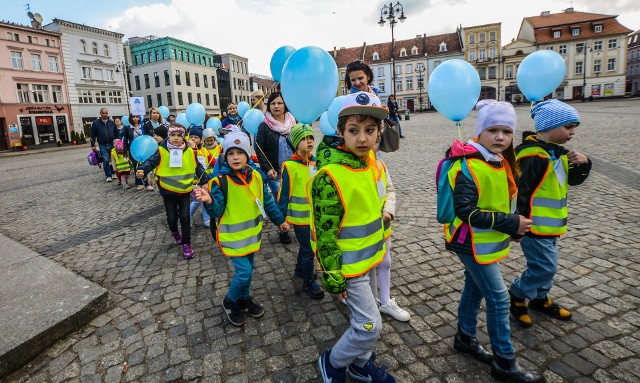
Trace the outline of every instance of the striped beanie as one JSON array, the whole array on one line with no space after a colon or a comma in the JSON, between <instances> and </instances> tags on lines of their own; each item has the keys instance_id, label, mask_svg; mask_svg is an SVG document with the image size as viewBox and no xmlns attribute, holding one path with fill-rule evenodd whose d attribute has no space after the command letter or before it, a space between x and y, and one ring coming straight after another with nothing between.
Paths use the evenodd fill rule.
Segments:
<instances>
[{"instance_id":1,"label":"striped beanie","mask_svg":"<svg viewBox=\"0 0 640 383\"><path fill-rule=\"evenodd\" d=\"M307 124L301 123L297 123L291 128L290 133L290 139L295 150L297 150L298 145L304 138L309 136L313 137L313 132L311 126Z\"/></svg>"},{"instance_id":2,"label":"striped beanie","mask_svg":"<svg viewBox=\"0 0 640 383\"><path fill-rule=\"evenodd\" d=\"M530 114L534 121L534 125L537 132L543 132L572 123L580 124L580 118L575 108L567 104L556 99L550 99L539 103L531 108Z\"/></svg>"}]
</instances>

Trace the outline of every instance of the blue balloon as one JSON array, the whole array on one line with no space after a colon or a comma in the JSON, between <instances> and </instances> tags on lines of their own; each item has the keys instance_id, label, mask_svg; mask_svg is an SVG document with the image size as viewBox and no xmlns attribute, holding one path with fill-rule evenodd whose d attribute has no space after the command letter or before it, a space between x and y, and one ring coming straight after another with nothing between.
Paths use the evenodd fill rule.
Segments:
<instances>
[{"instance_id":1,"label":"blue balloon","mask_svg":"<svg viewBox=\"0 0 640 383\"><path fill-rule=\"evenodd\" d=\"M184 111L176 116L176 120L175 122L185 127L185 128L189 128L191 125L187 118L186 114Z\"/></svg>"},{"instance_id":2,"label":"blue balloon","mask_svg":"<svg viewBox=\"0 0 640 383\"><path fill-rule=\"evenodd\" d=\"M169 117L170 113L170 111L168 107L164 106L160 106L158 109L161 115L165 120Z\"/></svg>"},{"instance_id":3,"label":"blue balloon","mask_svg":"<svg viewBox=\"0 0 640 383\"><path fill-rule=\"evenodd\" d=\"M281 79L281 74L284 66L289 57L296 51L294 47L288 46L282 46L275 51L270 61L270 70L274 81L279 82Z\"/></svg>"},{"instance_id":4,"label":"blue balloon","mask_svg":"<svg viewBox=\"0 0 640 383\"><path fill-rule=\"evenodd\" d=\"M336 64L332 56L322 48L312 46L308 46L295 51L288 59L282 71L281 82L281 87L283 98L287 107L296 120L303 123L310 123L317 119L329 106L335 97L338 87L338 72Z\"/></svg>"},{"instance_id":5,"label":"blue balloon","mask_svg":"<svg viewBox=\"0 0 640 383\"><path fill-rule=\"evenodd\" d=\"M251 107L247 102L243 101L242 101L238 103L237 108L238 115L242 117L246 114L245 113L251 109Z\"/></svg>"},{"instance_id":6,"label":"blue balloon","mask_svg":"<svg viewBox=\"0 0 640 383\"><path fill-rule=\"evenodd\" d=\"M336 127L332 126L329 120L328 114L328 110L321 115L320 120L320 129L322 133L326 136L336 136L337 132L337 131Z\"/></svg>"},{"instance_id":7,"label":"blue balloon","mask_svg":"<svg viewBox=\"0 0 640 383\"><path fill-rule=\"evenodd\" d=\"M224 140L225 139L221 137L217 137L216 140L217 140L219 144L223 144Z\"/></svg>"},{"instance_id":8,"label":"blue balloon","mask_svg":"<svg viewBox=\"0 0 640 383\"><path fill-rule=\"evenodd\" d=\"M242 120L244 129L251 134L255 135L257 134L259 125L264 121L264 115L260 110L256 109L250 109L244 116Z\"/></svg>"},{"instance_id":9,"label":"blue balloon","mask_svg":"<svg viewBox=\"0 0 640 383\"><path fill-rule=\"evenodd\" d=\"M446 61L438 66L432 73L429 79L429 86L428 95L431 102L437 111L452 121L456 122L461 121L467 116L474 107L479 98L481 89L481 83L478 73L474 67L466 61L458 59L452 59Z\"/></svg>"},{"instance_id":10,"label":"blue balloon","mask_svg":"<svg viewBox=\"0 0 640 383\"><path fill-rule=\"evenodd\" d=\"M522 62L518 68L516 76L516 80L519 88L526 97L533 102L541 100L556 89L562 82L565 76L566 68L564 60L560 54L550 50L541 50L528 55Z\"/></svg>"},{"instance_id":11,"label":"blue balloon","mask_svg":"<svg viewBox=\"0 0 640 383\"><path fill-rule=\"evenodd\" d=\"M339 114L344 96L337 96L331 103L327 111L328 111L328 120L331 126L335 127L337 126L338 118L338 114Z\"/></svg>"},{"instance_id":12,"label":"blue balloon","mask_svg":"<svg viewBox=\"0 0 640 383\"><path fill-rule=\"evenodd\" d=\"M147 135L143 135L134 139L131 144L130 149L131 156L138 162L142 162L146 160L158 150L158 144L153 137Z\"/></svg>"},{"instance_id":13,"label":"blue balloon","mask_svg":"<svg viewBox=\"0 0 640 383\"><path fill-rule=\"evenodd\" d=\"M191 125L196 126L201 126L206 118L206 111L203 105L199 103L191 103L187 108L186 112L186 116L187 120Z\"/></svg>"},{"instance_id":14,"label":"blue balloon","mask_svg":"<svg viewBox=\"0 0 640 383\"><path fill-rule=\"evenodd\" d=\"M129 118L128 116L122 116L121 121L123 126L128 126L130 125Z\"/></svg>"},{"instance_id":15,"label":"blue balloon","mask_svg":"<svg viewBox=\"0 0 640 383\"><path fill-rule=\"evenodd\" d=\"M216 133L217 134L222 125L220 120L219 119L215 117L212 117L208 119L206 124L206 128L210 128L214 130Z\"/></svg>"}]
</instances>

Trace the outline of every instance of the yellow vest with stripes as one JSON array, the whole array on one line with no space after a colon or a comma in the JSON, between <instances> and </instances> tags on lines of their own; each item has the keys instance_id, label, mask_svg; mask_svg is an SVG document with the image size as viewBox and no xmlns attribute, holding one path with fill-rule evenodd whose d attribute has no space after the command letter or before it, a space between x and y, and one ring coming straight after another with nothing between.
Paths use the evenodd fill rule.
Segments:
<instances>
[{"instance_id":1,"label":"yellow vest with stripes","mask_svg":"<svg viewBox=\"0 0 640 383\"><path fill-rule=\"evenodd\" d=\"M387 198L387 169L385 164L380 161L376 160L376 164L378 173L378 177L376 181L377 188L381 206L381 213L384 209L384 206L386 202ZM383 221L384 231L384 235L385 239L391 237L391 222L387 222Z\"/></svg>"},{"instance_id":2,"label":"yellow vest with stripes","mask_svg":"<svg viewBox=\"0 0 640 383\"><path fill-rule=\"evenodd\" d=\"M478 190L478 197L477 208L483 211L494 211L509 214L511 203L508 187L508 179L505 167L495 168L483 160L479 159L467 158L467 164ZM511 240L510 235L491 229L481 229L470 226L471 240L474 257L479 264L487 264L496 262L506 257L509 253ZM448 244L452 241L456 232L461 226L463 222L457 215L452 223L444 225L445 236ZM451 187L455 190L455 180L461 169L461 161L457 161L451 168L447 175Z\"/></svg>"},{"instance_id":3,"label":"yellow vest with stripes","mask_svg":"<svg viewBox=\"0 0 640 383\"><path fill-rule=\"evenodd\" d=\"M537 156L545 159L548 163L547 169L542 181L533 193L530 199L530 218L533 222L530 232L537 235L546 236L559 236L566 233L567 217L568 217L567 198L569 166L567 156L563 155L558 159L552 160L548 152L540 147L533 146L522 149L517 155L515 159L519 160L524 157L533 156ZM562 166L566 175L562 186L560 185L556 176L554 166Z\"/></svg>"},{"instance_id":4,"label":"yellow vest with stripes","mask_svg":"<svg viewBox=\"0 0 640 383\"><path fill-rule=\"evenodd\" d=\"M370 165L365 169L353 169L337 164L330 164L322 168L318 174L324 172L330 176L335 184L344 208L344 216L337 234L337 243L342 253L342 264L341 273L348 278L355 277L366 273L382 261L386 250L384 238L384 233L375 171ZM311 244L315 254L317 250L315 227L315 220L311 219L312 240ZM307 185L307 195L311 197L312 179Z\"/></svg>"},{"instance_id":5,"label":"yellow vest with stripes","mask_svg":"<svg viewBox=\"0 0 640 383\"><path fill-rule=\"evenodd\" d=\"M264 204L263 183L261 175L256 171L252 169L251 181L247 184L236 184L231 177L227 176L228 191L226 195L226 205L222 216L219 221L216 236L218 245L226 256L244 256L259 251L261 244L261 236L263 220L261 212L255 201L256 197ZM215 177L212 181L219 185L219 180Z\"/></svg>"},{"instance_id":6,"label":"yellow vest with stripes","mask_svg":"<svg viewBox=\"0 0 640 383\"><path fill-rule=\"evenodd\" d=\"M131 165L127 158L125 159L123 154L119 154L114 150L116 149L111 149L111 154L114 159L115 159L116 163L116 170L119 172L127 171L131 171Z\"/></svg>"},{"instance_id":7,"label":"yellow vest with stripes","mask_svg":"<svg viewBox=\"0 0 640 383\"><path fill-rule=\"evenodd\" d=\"M288 202L286 216L286 221L295 225L306 226L310 224L310 208L306 193L306 186L311 176L310 172L315 170L315 165L307 165L294 161L285 161L282 166L283 168L281 174L284 174L285 167L289 178L289 189ZM282 190L281 188L278 193L278 200L280 200L280 194Z\"/></svg>"},{"instance_id":8,"label":"yellow vest with stripes","mask_svg":"<svg viewBox=\"0 0 640 383\"><path fill-rule=\"evenodd\" d=\"M207 149L203 146L202 146L197 150L196 154L198 159L198 162L202 165L205 170L206 175L207 174L211 174L213 170L213 166L209 161L209 155L210 153L208 149ZM194 179L194 184L198 184L197 183L198 180L196 176Z\"/></svg>"},{"instance_id":9,"label":"yellow vest with stripes","mask_svg":"<svg viewBox=\"0 0 640 383\"><path fill-rule=\"evenodd\" d=\"M195 175L195 170L197 165L193 150L188 146L182 153L182 167L170 167L170 151L161 145L158 149L160 154L160 162L155 171L158 184L166 190L182 194L191 192L193 188L193 182Z\"/></svg>"}]
</instances>

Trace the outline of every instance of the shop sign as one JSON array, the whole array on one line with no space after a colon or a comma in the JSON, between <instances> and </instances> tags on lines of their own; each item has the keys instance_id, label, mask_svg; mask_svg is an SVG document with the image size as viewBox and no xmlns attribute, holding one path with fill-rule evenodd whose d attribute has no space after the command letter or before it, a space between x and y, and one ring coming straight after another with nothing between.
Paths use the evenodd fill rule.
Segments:
<instances>
[{"instance_id":1,"label":"shop sign","mask_svg":"<svg viewBox=\"0 0 640 383\"><path fill-rule=\"evenodd\" d=\"M613 88L614 84L613 83L609 83L604 85L604 95L607 96L613 95Z\"/></svg>"},{"instance_id":2,"label":"shop sign","mask_svg":"<svg viewBox=\"0 0 640 383\"><path fill-rule=\"evenodd\" d=\"M53 118L49 116L45 117L36 117L36 125L53 125Z\"/></svg>"}]
</instances>

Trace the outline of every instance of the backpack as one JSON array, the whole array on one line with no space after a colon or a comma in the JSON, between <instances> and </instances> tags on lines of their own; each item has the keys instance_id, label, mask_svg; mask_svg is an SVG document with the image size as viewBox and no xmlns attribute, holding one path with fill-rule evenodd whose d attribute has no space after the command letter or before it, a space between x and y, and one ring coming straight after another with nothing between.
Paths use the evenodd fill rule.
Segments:
<instances>
[{"instance_id":1,"label":"backpack","mask_svg":"<svg viewBox=\"0 0 640 383\"><path fill-rule=\"evenodd\" d=\"M380 138L379 150L388 153L393 152L399 149L400 143L400 136L397 123L389 119L385 119L384 124L385 126L381 133Z\"/></svg>"},{"instance_id":2,"label":"backpack","mask_svg":"<svg viewBox=\"0 0 640 383\"><path fill-rule=\"evenodd\" d=\"M448 175L449 171L457 161L461 160L461 169L464 175L473 181L473 179L468 168L466 158L455 158L445 157L439 162L436 173L437 208L437 221L443 224L452 223L456 217L453 198L453 190L449 182Z\"/></svg>"},{"instance_id":3,"label":"backpack","mask_svg":"<svg viewBox=\"0 0 640 383\"><path fill-rule=\"evenodd\" d=\"M87 156L88 163L92 166L96 166L100 163L98 160L98 156L96 152L97 151L92 150L91 151Z\"/></svg>"}]
</instances>

